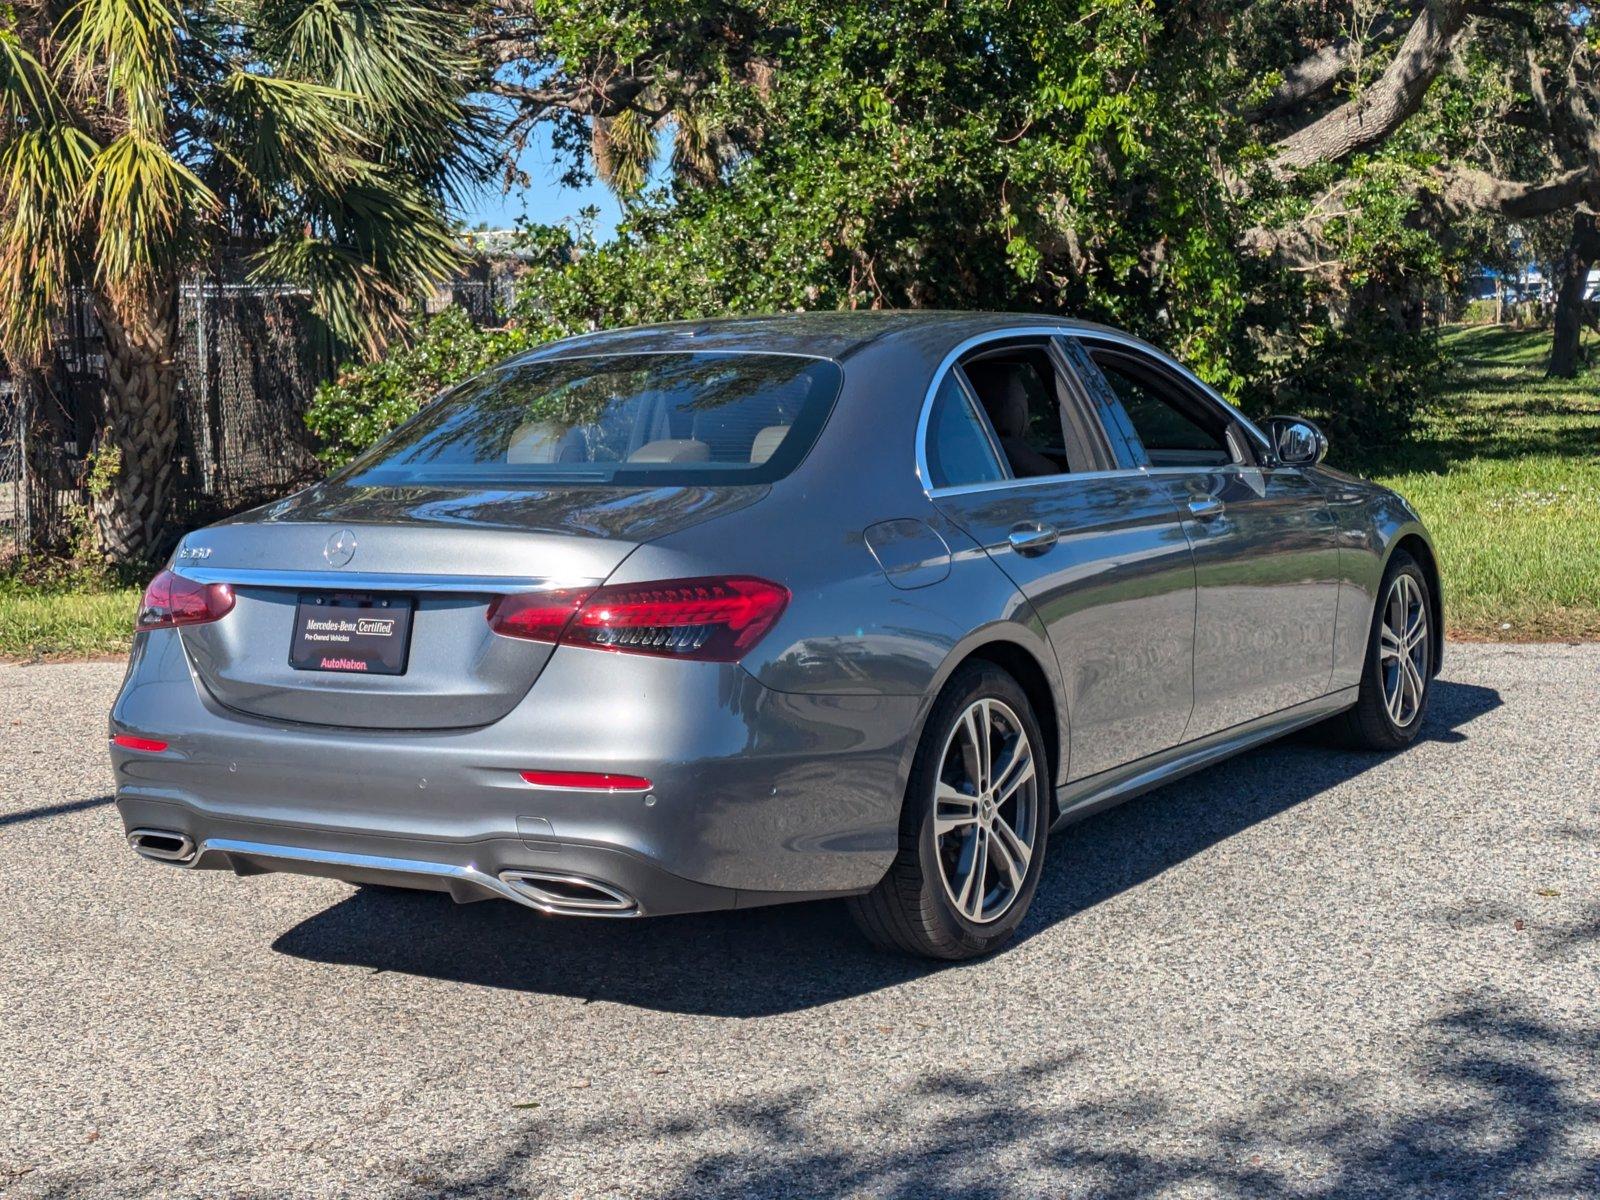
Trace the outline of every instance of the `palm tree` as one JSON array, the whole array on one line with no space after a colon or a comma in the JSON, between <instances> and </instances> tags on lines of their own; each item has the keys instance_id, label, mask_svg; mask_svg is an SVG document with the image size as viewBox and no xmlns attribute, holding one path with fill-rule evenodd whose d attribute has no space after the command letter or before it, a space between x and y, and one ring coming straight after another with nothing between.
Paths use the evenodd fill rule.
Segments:
<instances>
[{"instance_id":1,"label":"palm tree","mask_svg":"<svg viewBox=\"0 0 1600 1200\"><path fill-rule=\"evenodd\" d=\"M104 329L107 383L104 422L96 440L108 480L91 501L102 548L114 563L151 558L163 534L175 447L179 291L184 276L224 252L245 255L257 276L307 287L313 309L346 344L372 354L397 330L417 299L451 271L458 257L444 210L481 168L482 116L466 99L477 68L462 52L469 30L464 4L441 0L45 0L7 7L0 19L0 351L18 369L38 364L49 350L50 326L74 287L84 288Z\"/></svg>"}]
</instances>

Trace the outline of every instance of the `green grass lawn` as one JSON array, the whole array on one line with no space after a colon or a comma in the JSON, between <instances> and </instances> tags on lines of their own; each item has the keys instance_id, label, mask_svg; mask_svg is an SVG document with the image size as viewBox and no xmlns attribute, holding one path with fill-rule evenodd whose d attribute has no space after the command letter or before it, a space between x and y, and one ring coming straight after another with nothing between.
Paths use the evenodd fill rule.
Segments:
<instances>
[{"instance_id":1,"label":"green grass lawn","mask_svg":"<svg viewBox=\"0 0 1600 1200\"><path fill-rule=\"evenodd\" d=\"M32 660L42 658L82 658L124 654L128 648L140 592L132 588L102 588L69 590L61 586L35 587L0 582L0 660Z\"/></svg>"},{"instance_id":2,"label":"green grass lawn","mask_svg":"<svg viewBox=\"0 0 1600 1200\"><path fill-rule=\"evenodd\" d=\"M1434 537L1440 556L1449 629L1457 637L1505 640L1600 639L1600 369L1573 380L1551 380L1543 375L1550 335L1484 326L1447 330L1443 339L1451 370L1432 408L1401 449L1350 459L1351 468L1398 490L1418 508Z\"/></svg>"},{"instance_id":3,"label":"green grass lawn","mask_svg":"<svg viewBox=\"0 0 1600 1200\"><path fill-rule=\"evenodd\" d=\"M1548 334L1489 327L1449 329L1443 336L1452 366L1436 401L1404 446L1377 452L1335 447L1335 461L1397 489L1417 506L1435 537L1445 583L1449 627L1457 637L1515 640L1600 639L1600 370L1569 382L1544 378ZM138 595L136 590L30 587L0 579L0 659L101 656L125 652Z\"/></svg>"}]
</instances>

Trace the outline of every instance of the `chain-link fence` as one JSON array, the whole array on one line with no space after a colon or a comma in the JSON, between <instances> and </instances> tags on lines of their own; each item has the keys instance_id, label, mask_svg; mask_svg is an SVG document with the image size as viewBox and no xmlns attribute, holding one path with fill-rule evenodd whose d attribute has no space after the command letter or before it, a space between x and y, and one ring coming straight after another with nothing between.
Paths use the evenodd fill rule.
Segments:
<instances>
[{"instance_id":1,"label":"chain-link fence","mask_svg":"<svg viewBox=\"0 0 1600 1200\"><path fill-rule=\"evenodd\" d=\"M175 532L274 498L316 478L318 467L303 415L316 387L337 368L337 348L323 326L310 315L306 294L293 288L204 275L185 282L179 299L179 433L170 517ZM106 373L102 332L87 295L76 296L56 329L53 360L42 370L0 380L0 559L30 547L59 547L71 540L74 514L83 512L85 468L103 408ZM497 264L479 264L441 292L429 310L457 302L479 323L496 322L509 304L511 275Z\"/></svg>"}]
</instances>

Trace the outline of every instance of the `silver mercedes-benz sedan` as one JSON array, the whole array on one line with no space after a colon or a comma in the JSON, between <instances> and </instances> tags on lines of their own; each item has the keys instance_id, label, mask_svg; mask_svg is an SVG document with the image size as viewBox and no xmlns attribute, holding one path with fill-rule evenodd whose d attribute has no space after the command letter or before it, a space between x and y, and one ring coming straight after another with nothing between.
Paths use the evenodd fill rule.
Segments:
<instances>
[{"instance_id":1,"label":"silver mercedes-benz sedan","mask_svg":"<svg viewBox=\"0 0 1600 1200\"><path fill-rule=\"evenodd\" d=\"M504 363L439 398L366 455L307 491L186 536L144 597L127 677L109 721L117 803L133 849L150 860L244 875L280 871L447 892L459 902L500 897L549 914L630 917L846 896L870 939L915 954L955 959L991 952L1019 927L1036 889L1051 830L1287 731L1326 720L1358 746L1397 750L1417 736L1443 646L1437 559L1417 514L1395 493L1320 465L1327 445L1313 424L1293 417L1253 423L1158 349L1103 327L1016 315L851 312L666 325L576 336Z\"/></svg>"}]
</instances>

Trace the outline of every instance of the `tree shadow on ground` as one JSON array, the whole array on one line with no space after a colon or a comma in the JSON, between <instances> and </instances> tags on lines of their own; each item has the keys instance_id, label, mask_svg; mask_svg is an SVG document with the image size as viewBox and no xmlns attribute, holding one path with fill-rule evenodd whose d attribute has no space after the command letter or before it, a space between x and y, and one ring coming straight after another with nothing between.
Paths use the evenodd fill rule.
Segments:
<instances>
[{"instance_id":1,"label":"tree shadow on ground","mask_svg":"<svg viewBox=\"0 0 1600 1200\"><path fill-rule=\"evenodd\" d=\"M768 1200L791 1197L877 1197L899 1200L992 1200L1007 1196L1082 1196L1105 1200L1192 1196L1221 1200L1339 1200L1390 1196L1422 1200L1486 1200L1491 1197L1592 1197L1600 1192L1600 1098L1593 1083L1600 1033L1591 1010L1565 1020L1489 988L1443 996L1437 1009L1396 1031L1395 1050L1333 1073L1296 1070L1291 1063L1270 1063L1239 1098L1165 1078L1159 1062L1128 1064L1124 1083L1108 1082L1072 1051L1044 1052L1021 1064L885 1078L866 1119L815 1083L776 1087L712 1105L685 1085L667 1106L645 1117L621 1098L559 1113L535 1110L477 1143L486 1153L454 1143L423 1155L367 1162L356 1194L389 1200L533 1197L571 1193L574 1162L586 1171L583 1195L631 1195L643 1200ZM29 1193L45 1200L109 1193L99 1181L72 1170ZM155 1197L179 1191L177 1177L129 1173L118 1179L115 1195ZM280 1190L245 1185L227 1189L240 1200L279 1196Z\"/></svg>"},{"instance_id":2,"label":"tree shadow on ground","mask_svg":"<svg viewBox=\"0 0 1600 1200\"><path fill-rule=\"evenodd\" d=\"M577 1123L536 1120L492 1162L469 1172L450 1162L411 1164L406 1175L432 1184L431 1194L462 1197L544 1194L541 1165L581 1152L597 1162L634 1163L669 1157L673 1165L645 1195L699 1200L799 1196L873 1196L977 1199L1010 1195L1082 1195L1114 1200L1163 1195L1320 1200L1385 1196L1472 1200L1496 1196L1594 1196L1600 1182L1600 1106L1592 1083L1600 1029L1590 1024L1559 1025L1500 995L1460 994L1405 1034L1404 1060L1382 1071L1359 1063L1339 1077L1283 1071L1235 1107L1163 1086L1159 1072L1133 1073L1140 1089L1101 1097L1070 1054L1047 1056L1019 1067L975 1074L931 1074L882 1092L869 1130L838 1118L828 1095L811 1085L732 1104L694 1108L646 1124L602 1118Z\"/></svg>"},{"instance_id":3,"label":"tree shadow on ground","mask_svg":"<svg viewBox=\"0 0 1600 1200\"><path fill-rule=\"evenodd\" d=\"M842 904L829 902L628 922L543 918L505 902L457 906L440 894L360 891L278 936L273 949L300 958L515 990L596 999L656 1010L735 1017L753 1017L800 1010L899 984L946 967L875 952L854 931ZM1301 738L1259 749L1076 825L1052 848L1032 910L1019 933L1028 938L1166 870L1227 837L1360 775L1384 757L1331 749ZM1438 680L1422 737L1423 741L1460 741L1461 727L1501 703L1493 689Z\"/></svg>"},{"instance_id":4,"label":"tree shadow on ground","mask_svg":"<svg viewBox=\"0 0 1600 1200\"><path fill-rule=\"evenodd\" d=\"M1143 1090L1094 1100L1069 1053L985 1075L926 1075L901 1088L885 1088L870 1137L831 1121L829 1098L814 1087L701 1111L638 1129L608 1121L557 1131L540 1128L481 1173L445 1175L449 1195L500 1195L510 1186L538 1186L539 1160L556 1140L595 1145L605 1160L677 1141L704 1148L651 1195L709 1200L790 1195L977 1198L1005 1195L1092 1195L1110 1200L1178 1194L1229 1197L1493 1197L1497 1195L1593 1195L1600 1184L1600 1106L1591 1079L1600 1033L1594 1026L1559 1027L1501 996L1463 994L1412 1032L1410 1066L1381 1078L1357 1065L1347 1078L1286 1073L1254 1101L1232 1109L1164 1090L1152 1071Z\"/></svg>"}]
</instances>

